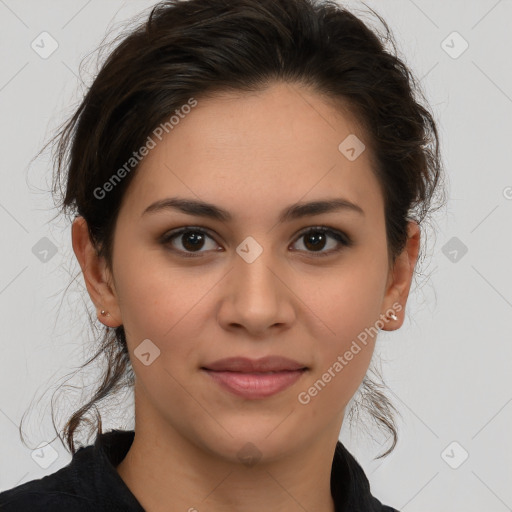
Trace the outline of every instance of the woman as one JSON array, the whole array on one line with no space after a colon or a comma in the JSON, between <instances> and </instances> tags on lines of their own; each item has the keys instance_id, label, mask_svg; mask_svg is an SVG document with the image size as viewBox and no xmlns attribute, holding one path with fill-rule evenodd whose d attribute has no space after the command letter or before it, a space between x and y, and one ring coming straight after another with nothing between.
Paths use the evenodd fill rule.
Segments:
<instances>
[{"instance_id":1,"label":"woman","mask_svg":"<svg viewBox=\"0 0 512 512\"><path fill-rule=\"evenodd\" d=\"M158 3L146 22L126 36L106 61L74 116L58 135L57 181L66 179L62 210L75 214L71 240L91 300L106 331L100 352L109 356L104 378L93 399L71 417L64 432L74 460L56 473L0 493L2 510L245 511L394 511L371 495L369 483L359 463L337 439L352 396L363 387L374 418L393 435L393 449L397 440L390 403L366 377L379 331L400 328L420 248L420 227L442 178L437 129L430 112L415 99L415 81L406 67L362 21L336 3L307 0L177 0ZM95 444L75 450L75 435L96 403L125 384L135 388L135 430L103 432L99 418Z\"/></svg>"}]
</instances>

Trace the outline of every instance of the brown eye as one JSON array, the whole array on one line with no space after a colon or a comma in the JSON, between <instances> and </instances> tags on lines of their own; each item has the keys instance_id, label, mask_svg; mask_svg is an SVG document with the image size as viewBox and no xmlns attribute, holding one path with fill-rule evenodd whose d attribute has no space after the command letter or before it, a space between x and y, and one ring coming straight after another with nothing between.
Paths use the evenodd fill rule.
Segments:
<instances>
[{"instance_id":1,"label":"brown eye","mask_svg":"<svg viewBox=\"0 0 512 512\"><path fill-rule=\"evenodd\" d=\"M189 251L193 251L200 250L204 246L205 240L205 234L196 232L190 231L182 234L180 239L183 247Z\"/></svg>"},{"instance_id":2,"label":"brown eye","mask_svg":"<svg viewBox=\"0 0 512 512\"><path fill-rule=\"evenodd\" d=\"M160 242L171 250L185 257L199 257L208 252L222 250L208 232L203 229L189 226L172 231L166 234L161 238ZM328 256L339 251L344 247L348 247L352 245L352 240L342 232L326 227L320 226L307 229L299 234L297 241L303 240L303 249L294 249L316 256ZM208 247L209 240L213 243Z\"/></svg>"},{"instance_id":3,"label":"brown eye","mask_svg":"<svg viewBox=\"0 0 512 512\"><path fill-rule=\"evenodd\" d=\"M340 232L322 227L317 227L313 228L308 228L308 230L300 234L298 240L304 240L303 245L305 247L304 251L319 256L329 255L338 251L341 250L342 246L348 246L352 245L350 239L344 234ZM334 240L334 242L329 243L329 239ZM324 251L324 250L327 246L328 250Z\"/></svg>"},{"instance_id":4,"label":"brown eye","mask_svg":"<svg viewBox=\"0 0 512 512\"><path fill-rule=\"evenodd\" d=\"M186 256L195 256L197 255L192 253L198 253L197 256L202 255L200 254L207 251L201 251L205 246L208 239L213 240L207 232L198 228L182 228L182 229L168 233L161 238L161 243L165 245L171 245L172 250L174 250Z\"/></svg>"}]
</instances>

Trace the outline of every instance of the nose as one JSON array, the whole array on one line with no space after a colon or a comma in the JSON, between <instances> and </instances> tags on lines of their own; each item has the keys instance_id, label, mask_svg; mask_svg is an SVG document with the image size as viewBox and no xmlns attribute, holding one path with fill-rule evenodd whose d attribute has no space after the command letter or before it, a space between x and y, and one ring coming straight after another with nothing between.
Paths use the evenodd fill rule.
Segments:
<instances>
[{"instance_id":1,"label":"nose","mask_svg":"<svg viewBox=\"0 0 512 512\"><path fill-rule=\"evenodd\" d=\"M285 272L265 250L253 262L246 261L237 255L234 260L234 266L225 279L220 308L218 312L218 322L225 330L244 330L252 336L260 337L275 333L275 329L286 330L291 326L295 318L294 297L291 287L286 278Z\"/></svg>"}]
</instances>

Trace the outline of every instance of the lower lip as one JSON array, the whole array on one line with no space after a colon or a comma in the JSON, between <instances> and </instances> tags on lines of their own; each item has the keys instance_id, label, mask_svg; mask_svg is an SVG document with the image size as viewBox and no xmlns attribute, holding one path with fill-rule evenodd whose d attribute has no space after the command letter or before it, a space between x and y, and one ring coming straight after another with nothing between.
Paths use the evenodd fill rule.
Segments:
<instances>
[{"instance_id":1,"label":"lower lip","mask_svg":"<svg viewBox=\"0 0 512 512\"><path fill-rule=\"evenodd\" d=\"M262 399L278 393L291 386L298 380L306 370L287 371L283 371L270 374L260 373L249 373L203 370L215 380L220 385L232 393L247 399Z\"/></svg>"}]
</instances>

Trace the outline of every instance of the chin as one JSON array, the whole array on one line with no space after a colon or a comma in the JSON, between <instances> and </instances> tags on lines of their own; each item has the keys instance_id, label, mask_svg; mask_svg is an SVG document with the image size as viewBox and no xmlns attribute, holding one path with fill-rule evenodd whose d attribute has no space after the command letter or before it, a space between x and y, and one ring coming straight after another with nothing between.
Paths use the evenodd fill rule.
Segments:
<instances>
[{"instance_id":1,"label":"chin","mask_svg":"<svg viewBox=\"0 0 512 512\"><path fill-rule=\"evenodd\" d=\"M222 432L222 439L203 440L209 451L231 463L240 463L250 467L259 462L270 462L285 456L287 452L294 450L301 439L282 426L277 427L283 420L285 416L276 419L272 424L266 422L256 426L254 421L239 422L235 425L219 421L223 427Z\"/></svg>"}]
</instances>

